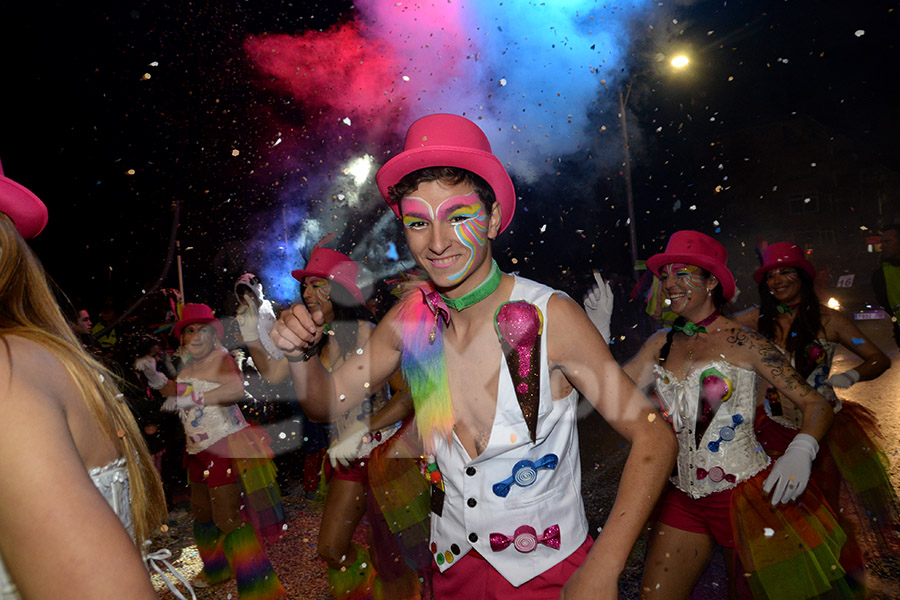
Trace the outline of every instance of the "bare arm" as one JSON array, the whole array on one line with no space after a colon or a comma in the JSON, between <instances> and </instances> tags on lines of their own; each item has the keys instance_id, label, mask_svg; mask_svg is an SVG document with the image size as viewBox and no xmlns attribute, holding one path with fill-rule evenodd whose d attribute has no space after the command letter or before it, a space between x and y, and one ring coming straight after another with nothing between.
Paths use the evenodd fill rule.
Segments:
<instances>
[{"instance_id":1,"label":"bare arm","mask_svg":"<svg viewBox=\"0 0 900 600\"><path fill-rule=\"evenodd\" d=\"M598 590L610 597L614 597L618 577L662 490L674 464L677 452L677 444L672 430L634 383L616 363L603 340L581 309L569 299L557 296L551 299L548 309L553 315L547 322L554 325L548 332L548 349L551 368L561 370L565 376L587 399L611 426L631 443L631 449L626 462L613 508L585 563L567 585L564 596L599 597Z\"/></svg>"},{"instance_id":2,"label":"bare arm","mask_svg":"<svg viewBox=\"0 0 900 600\"><path fill-rule=\"evenodd\" d=\"M794 403L803 412L803 426L799 432L809 434L819 441L824 437L830 427L834 417L833 411L826 399L813 389L791 366L786 357L769 341L755 331L740 329L734 329L728 340L734 352L738 356Z\"/></svg>"},{"instance_id":3,"label":"bare arm","mask_svg":"<svg viewBox=\"0 0 900 600\"><path fill-rule=\"evenodd\" d=\"M244 398L244 392L243 379L238 366L230 354L223 350L216 356L215 375L210 380L221 384L219 387L204 393L204 403L208 405L227 405L236 403Z\"/></svg>"},{"instance_id":4,"label":"bare arm","mask_svg":"<svg viewBox=\"0 0 900 600\"><path fill-rule=\"evenodd\" d=\"M368 425L370 431L376 431L390 426L402 420L413 413L413 402L407 388L402 391L395 393L384 407L370 418Z\"/></svg>"},{"instance_id":5,"label":"bare arm","mask_svg":"<svg viewBox=\"0 0 900 600\"><path fill-rule=\"evenodd\" d=\"M890 367L890 359L856 326L854 322L843 314L835 310L823 307L822 311L825 323L826 334L829 340L837 340L846 348L861 358L863 362L853 368L860 376L860 381L867 381L878 377Z\"/></svg>"},{"instance_id":6,"label":"bare arm","mask_svg":"<svg viewBox=\"0 0 900 600\"><path fill-rule=\"evenodd\" d=\"M657 332L647 340L635 356L626 363L623 368L625 372L629 377L642 391L647 392L655 382L655 376L653 372L653 367L658 361L660 351L666 340L667 330L662 330Z\"/></svg>"},{"instance_id":7,"label":"bare arm","mask_svg":"<svg viewBox=\"0 0 900 600\"><path fill-rule=\"evenodd\" d=\"M374 330L364 345L339 367L330 373L324 367L316 354L304 361L301 357L314 348L321 338L324 328L321 312L310 314L302 304L296 304L282 312L271 333L272 340L285 354L289 363L291 378L298 401L307 417L313 420L328 421L354 407L371 395L371 390L384 383L400 366L399 344L393 331L395 311L391 311Z\"/></svg>"},{"instance_id":8,"label":"bare arm","mask_svg":"<svg viewBox=\"0 0 900 600\"><path fill-rule=\"evenodd\" d=\"M275 385L279 384L287 380L291 376L287 359L283 358L279 360L274 359L265 349L259 340L244 342L256 368L265 380L269 383Z\"/></svg>"},{"instance_id":9,"label":"bare arm","mask_svg":"<svg viewBox=\"0 0 900 600\"><path fill-rule=\"evenodd\" d=\"M15 361L0 346L0 421L4 426L0 438L0 473L15 485L0 485L0 552L13 580L24 598L53 599L130 598L152 600L157 598L136 547L117 517L91 481L68 426L66 413L58 393L48 381L58 374L39 370L30 371L29 358L18 348L14 349ZM70 380L65 392L70 393L75 389ZM74 406L82 401L77 398L70 398Z\"/></svg>"}]
</instances>

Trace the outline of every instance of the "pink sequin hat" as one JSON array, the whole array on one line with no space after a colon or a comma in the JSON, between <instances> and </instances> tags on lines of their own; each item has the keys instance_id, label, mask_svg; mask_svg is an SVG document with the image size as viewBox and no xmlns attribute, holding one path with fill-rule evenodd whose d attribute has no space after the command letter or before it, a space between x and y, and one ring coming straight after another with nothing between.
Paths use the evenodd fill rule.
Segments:
<instances>
[{"instance_id":1,"label":"pink sequin hat","mask_svg":"<svg viewBox=\"0 0 900 600\"><path fill-rule=\"evenodd\" d=\"M803 269L814 280L817 272L810 261L806 259L806 255L803 249L794 243L788 242L777 242L767 246L764 253L762 266L754 273L754 280L758 283L760 283L768 271L778 268L794 267Z\"/></svg>"},{"instance_id":2,"label":"pink sequin hat","mask_svg":"<svg viewBox=\"0 0 900 600\"><path fill-rule=\"evenodd\" d=\"M207 324L211 324L216 331L219 340L223 339L224 335L224 328L220 320L216 318L211 308L205 304L193 303L188 303L183 305L180 320L174 325L173 332L176 338L180 338L184 328L190 325L198 323Z\"/></svg>"},{"instance_id":3,"label":"pink sequin hat","mask_svg":"<svg viewBox=\"0 0 900 600\"><path fill-rule=\"evenodd\" d=\"M391 202L388 189L410 173L419 169L433 167L454 167L468 170L485 179L492 189L501 208L501 219L500 232L506 229L515 214L516 199L514 186L507 172L500 161L493 153L486 135L475 123L461 116L450 114L435 114L420 118L411 125L407 133L403 151L388 161L376 174L376 182L382 195L397 216L401 217L399 205Z\"/></svg>"},{"instance_id":4,"label":"pink sequin hat","mask_svg":"<svg viewBox=\"0 0 900 600\"><path fill-rule=\"evenodd\" d=\"M715 276L722 285L723 289L723 295L726 301L731 300L735 293L736 287L734 278L727 266L727 252L722 244L711 237L698 231L684 230L676 232L670 236L664 252L653 256L646 262L648 269L659 278L659 269L666 264L681 263L701 267Z\"/></svg>"},{"instance_id":5,"label":"pink sequin hat","mask_svg":"<svg viewBox=\"0 0 900 600\"><path fill-rule=\"evenodd\" d=\"M305 277L312 276L317 277L338 283L346 289L360 305L364 303L363 294L357 283L359 268L356 262L340 252L322 247L317 247L313 251L305 268L292 271L292 277L302 282Z\"/></svg>"},{"instance_id":6,"label":"pink sequin hat","mask_svg":"<svg viewBox=\"0 0 900 600\"><path fill-rule=\"evenodd\" d=\"M43 202L33 193L23 186L3 175L2 163L0 163L0 211L10 217L22 237L26 239L34 238L44 229L48 220L48 211Z\"/></svg>"}]
</instances>

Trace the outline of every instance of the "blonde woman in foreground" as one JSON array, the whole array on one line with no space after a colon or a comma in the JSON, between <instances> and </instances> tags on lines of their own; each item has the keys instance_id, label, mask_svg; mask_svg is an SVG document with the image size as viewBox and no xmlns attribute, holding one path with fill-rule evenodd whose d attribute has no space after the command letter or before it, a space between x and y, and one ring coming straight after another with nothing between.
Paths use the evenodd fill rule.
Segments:
<instances>
[{"instance_id":1,"label":"blonde woman in foreground","mask_svg":"<svg viewBox=\"0 0 900 600\"><path fill-rule=\"evenodd\" d=\"M139 550L166 517L164 496L140 432L114 382L113 376L81 347L57 305L40 263L25 241L39 234L48 220L45 206L32 192L2 175L0 167L0 424L0 599L157 598Z\"/></svg>"}]
</instances>

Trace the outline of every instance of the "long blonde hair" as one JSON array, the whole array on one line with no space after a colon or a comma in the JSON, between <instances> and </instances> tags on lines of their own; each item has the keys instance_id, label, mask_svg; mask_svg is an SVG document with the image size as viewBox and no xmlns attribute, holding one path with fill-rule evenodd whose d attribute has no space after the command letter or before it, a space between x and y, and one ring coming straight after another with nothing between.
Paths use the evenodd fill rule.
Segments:
<instances>
[{"instance_id":1,"label":"long blonde hair","mask_svg":"<svg viewBox=\"0 0 900 600\"><path fill-rule=\"evenodd\" d=\"M131 491L131 504L135 541L141 549L144 541L151 538L166 518L166 504L161 482L154 467L141 431L117 385L117 378L81 346L58 306L40 262L6 215L0 212L0 336L14 335L34 341L50 351L60 362L69 375L95 422L116 445L121 454L126 457Z\"/></svg>"}]
</instances>

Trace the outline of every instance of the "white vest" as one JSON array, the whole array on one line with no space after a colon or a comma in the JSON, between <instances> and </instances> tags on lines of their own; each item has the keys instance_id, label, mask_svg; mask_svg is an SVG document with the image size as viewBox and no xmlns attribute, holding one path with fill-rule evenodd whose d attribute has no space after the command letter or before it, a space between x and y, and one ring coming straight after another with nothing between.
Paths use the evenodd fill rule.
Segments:
<instances>
[{"instance_id":1,"label":"white vest","mask_svg":"<svg viewBox=\"0 0 900 600\"><path fill-rule=\"evenodd\" d=\"M762 470L769 464L770 459L757 440L754 431L757 376L755 372L740 368L725 361L712 361L706 365L695 369L683 381L659 365L654 366L657 379L657 390L662 402L663 414L672 425L679 445L676 473L671 478L672 484L694 499L732 488ZM695 436L700 410L701 375L707 368L714 368L733 381L734 388L731 397L721 403L698 444Z\"/></svg>"},{"instance_id":2,"label":"white vest","mask_svg":"<svg viewBox=\"0 0 900 600\"><path fill-rule=\"evenodd\" d=\"M543 314L544 328L541 338L540 391L536 443L532 443L504 357L497 357L501 362L495 417L488 446L477 458L471 460L455 433L449 443L441 437L436 440L435 455L446 488L442 516L431 515L431 549L442 572L451 567L471 549L476 549L512 586L519 586L563 561L586 541L588 530L581 493L581 474L576 416L577 390L554 402L551 393L547 351L547 333L554 324L548 322L547 303L555 290L517 276L510 300L525 300L537 306ZM511 538L522 525L533 528L538 538L556 525L559 531L559 550L539 542L530 553L521 551L511 542L504 550L492 550L491 533ZM496 494L492 487L512 477L514 466L525 459L544 466L552 461L547 455L554 455L559 461L553 468L524 469L519 480L529 484L509 483L506 497ZM520 542L520 548L530 547L527 542ZM521 476L529 471L533 478Z\"/></svg>"}]
</instances>

